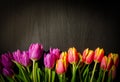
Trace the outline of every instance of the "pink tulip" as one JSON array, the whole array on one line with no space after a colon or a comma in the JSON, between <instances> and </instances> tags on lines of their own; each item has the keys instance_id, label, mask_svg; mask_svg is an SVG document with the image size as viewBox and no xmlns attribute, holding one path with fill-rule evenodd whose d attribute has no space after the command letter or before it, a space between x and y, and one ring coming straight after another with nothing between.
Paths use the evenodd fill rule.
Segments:
<instances>
[{"instance_id":1,"label":"pink tulip","mask_svg":"<svg viewBox=\"0 0 120 82\"><path fill-rule=\"evenodd\" d=\"M85 49L83 52L82 61L86 63L87 64L88 64L92 63L94 55L94 51L93 50L89 50L89 48Z\"/></svg>"},{"instance_id":2,"label":"pink tulip","mask_svg":"<svg viewBox=\"0 0 120 82\"><path fill-rule=\"evenodd\" d=\"M29 57L31 60L35 60L36 61L40 59L42 55L43 51L43 46L41 44L35 43L36 44L31 44L29 48Z\"/></svg>"},{"instance_id":3,"label":"pink tulip","mask_svg":"<svg viewBox=\"0 0 120 82\"><path fill-rule=\"evenodd\" d=\"M79 56L77 50L73 47L74 48L69 48L68 51L68 62L72 64L76 64L79 60Z\"/></svg>"}]
</instances>

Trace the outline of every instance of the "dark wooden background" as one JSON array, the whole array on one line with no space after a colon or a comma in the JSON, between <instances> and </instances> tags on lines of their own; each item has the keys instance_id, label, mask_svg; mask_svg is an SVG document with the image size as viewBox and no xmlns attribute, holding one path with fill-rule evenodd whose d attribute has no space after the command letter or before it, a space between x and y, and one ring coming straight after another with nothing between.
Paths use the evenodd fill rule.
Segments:
<instances>
[{"instance_id":1,"label":"dark wooden background","mask_svg":"<svg viewBox=\"0 0 120 82\"><path fill-rule=\"evenodd\" d=\"M115 3L95 3L89 2L91 3L85 3L75 0L71 0L41 1L34 1L36 0L31 1L15 0L12 1L8 0L9 1L0 2L0 53L2 53L8 51L15 51L16 49L27 50L30 44L34 42L38 42L43 44L45 49L46 50L47 50L51 47L57 47L61 49L63 51L68 50L68 48L73 46L75 47L81 52L86 48L88 47L92 49L94 49L98 47L103 47L105 50L106 54L110 53L111 52L115 52L120 54L120 42L119 38L120 32L119 28L120 26L119 18L120 13L119 12L120 8L119 4Z\"/></svg>"}]
</instances>

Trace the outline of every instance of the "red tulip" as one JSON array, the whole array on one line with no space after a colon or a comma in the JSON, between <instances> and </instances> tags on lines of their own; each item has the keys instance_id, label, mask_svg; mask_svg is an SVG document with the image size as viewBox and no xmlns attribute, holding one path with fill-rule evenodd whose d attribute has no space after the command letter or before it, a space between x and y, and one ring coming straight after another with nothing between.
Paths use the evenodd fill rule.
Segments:
<instances>
[{"instance_id":1,"label":"red tulip","mask_svg":"<svg viewBox=\"0 0 120 82\"><path fill-rule=\"evenodd\" d=\"M111 68L113 64L113 61L111 57L108 57L107 62L107 70L109 71Z\"/></svg>"},{"instance_id":2,"label":"red tulip","mask_svg":"<svg viewBox=\"0 0 120 82\"><path fill-rule=\"evenodd\" d=\"M111 53L107 56L110 57L114 60L113 61L114 64L117 68L119 61L119 55L114 53Z\"/></svg>"},{"instance_id":3,"label":"red tulip","mask_svg":"<svg viewBox=\"0 0 120 82\"><path fill-rule=\"evenodd\" d=\"M95 61L99 63L99 61L100 63L104 55L104 49L102 48L101 50L99 47L95 50L94 61Z\"/></svg>"},{"instance_id":4,"label":"red tulip","mask_svg":"<svg viewBox=\"0 0 120 82\"><path fill-rule=\"evenodd\" d=\"M101 61L101 63L100 67L104 70L108 69L107 68L107 56L104 56Z\"/></svg>"},{"instance_id":5,"label":"red tulip","mask_svg":"<svg viewBox=\"0 0 120 82\"><path fill-rule=\"evenodd\" d=\"M111 57L104 56L101 61L101 63L100 67L104 70L110 70L112 66L113 62Z\"/></svg>"},{"instance_id":6,"label":"red tulip","mask_svg":"<svg viewBox=\"0 0 120 82\"><path fill-rule=\"evenodd\" d=\"M83 52L82 61L86 63L87 64L88 64L92 63L94 55L94 51L93 50L89 50L89 48L85 49Z\"/></svg>"},{"instance_id":7,"label":"red tulip","mask_svg":"<svg viewBox=\"0 0 120 82\"><path fill-rule=\"evenodd\" d=\"M79 58L77 50L73 47L74 48L69 48L68 51L68 62L72 64L76 64L78 62Z\"/></svg>"}]
</instances>

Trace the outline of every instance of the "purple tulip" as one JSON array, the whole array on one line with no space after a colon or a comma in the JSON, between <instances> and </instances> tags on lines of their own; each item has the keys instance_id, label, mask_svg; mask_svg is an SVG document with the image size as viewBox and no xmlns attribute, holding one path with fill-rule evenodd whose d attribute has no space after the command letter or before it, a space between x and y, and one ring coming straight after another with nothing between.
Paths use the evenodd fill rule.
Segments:
<instances>
[{"instance_id":1,"label":"purple tulip","mask_svg":"<svg viewBox=\"0 0 120 82\"><path fill-rule=\"evenodd\" d=\"M3 68L2 73L3 71L3 75L11 77L14 75L14 71L10 68Z\"/></svg>"},{"instance_id":2,"label":"purple tulip","mask_svg":"<svg viewBox=\"0 0 120 82\"><path fill-rule=\"evenodd\" d=\"M50 53L46 54L48 55L44 54L44 63L45 67L50 68L48 69L52 69L54 67L55 61L55 56L52 54L48 54Z\"/></svg>"},{"instance_id":3,"label":"purple tulip","mask_svg":"<svg viewBox=\"0 0 120 82\"><path fill-rule=\"evenodd\" d=\"M35 43L37 44L31 44L29 48L29 57L31 60L35 60L36 61L40 59L42 55L43 51L43 46L41 44Z\"/></svg>"},{"instance_id":4,"label":"purple tulip","mask_svg":"<svg viewBox=\"0 0 120 82\"><path fill-rule=\"evenodd\" d=\"M60 49L56 48L50 48L50 54L54 54L55 56L56 61L58 58L59 60L60 54Z\"/></svg>"},{"instance_id":5,"label":"purple tulip","mask_svg":"<svg viewBox=\"0 0 120 82\"><path fill-rule=\"evenodd\" d=\"M8 53L4 53L6 54L2 54L1 57L1 62L3 66L3 67L7 68L11 68L13 65L12 58L12 54Z\"/></svg>"},{"instance_id":6,"label":"purple tulip","mask_svg":"<svg viewBox=\"0 0 120 82\"><path fill-rule=\"evenodd\" d=\"M29 52L27 51L23 51L21 59L21 64L26 67L31 65L32 62L31 61L29 57Z\"/></svg>"},{"instance_id":7,"label":"purple tulip","mask_svg":"<svg viewBox=\"0 0 120 82\"><path fill-rule=\"evenodd\" d=\"M17 51L13 52L13 56L14 60L20 64L21 64L22 54L22 52L18 49Z\"/></svg>"}]
</instances>

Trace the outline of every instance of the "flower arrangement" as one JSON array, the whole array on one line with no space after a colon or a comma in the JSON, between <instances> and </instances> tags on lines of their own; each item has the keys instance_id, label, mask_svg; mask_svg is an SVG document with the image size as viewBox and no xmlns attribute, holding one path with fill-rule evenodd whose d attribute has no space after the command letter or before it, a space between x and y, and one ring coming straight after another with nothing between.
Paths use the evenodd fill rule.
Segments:
<instances>
[{"instance_id":1,"label":"flower arrangement","mask_svg":"<svg viewBox=\"0 0 120 82\"><path fill-rule=\"evenodd\" d=\"M47 51L45 51L42 44L37 43L33 43L33 45L32 43L27 51L25 51L17 50L11 53L10 52L2 54L0 57L0 82L4 82L8 81L13 82L58 82L101 82L112 82L114 79L116 75L116 71L118 66L119 60L119 55L115 53L110 53L107 55L105 55L105 52L103 48L99 48L99 47L94 50L87 48L83 51L83 53L78 52L76 48L72 47L67 50L69 51L61 51L60 49L56 48L51 48Z\"/></svg>"}]
</instances>

